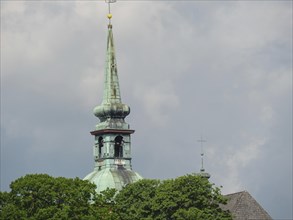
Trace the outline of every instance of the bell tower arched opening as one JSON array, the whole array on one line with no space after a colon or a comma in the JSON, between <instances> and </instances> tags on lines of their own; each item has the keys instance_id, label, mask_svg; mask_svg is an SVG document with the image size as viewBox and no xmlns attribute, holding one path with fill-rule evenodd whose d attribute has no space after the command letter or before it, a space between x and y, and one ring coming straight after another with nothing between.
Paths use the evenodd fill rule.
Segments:
<instances>
[{"instance_id":1,"label":"bell tower arched opening","mask_svg":"<svg viewBox=\"0 0 293 220\"><path fill-rule=\"evenodd\" d=\"M115 141L114 148L114 157L122 158L123 156L123 137L119 135L120 136L115 137L114 143Z\"/></svg>"},{"instance_id":2,"label":"bell tower arched opening","mask_svg":"<svg viewBox=\"0 0 293 220\"><path fill-rule=\"evenodd\" d=\"M103 157L102 156L102 149L104 145L103 137L99 137L98 139L99 153L99 158Z\"/></svg>"}]
</instances>

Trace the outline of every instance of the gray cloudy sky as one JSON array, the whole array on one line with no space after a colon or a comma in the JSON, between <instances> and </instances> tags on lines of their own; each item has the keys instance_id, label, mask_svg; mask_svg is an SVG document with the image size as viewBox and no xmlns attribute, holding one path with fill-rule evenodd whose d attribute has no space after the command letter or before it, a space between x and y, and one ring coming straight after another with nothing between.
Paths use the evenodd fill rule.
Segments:
<instances>
[{"instance_id":1,"label":"gray cloudy sky","mask_svg":"<svg viewBox=\"0 0 293 220\"><path fill-rule=\"evenodd\" d=\"M274 219L292 219L292 1L119 1L112 6L114 36L116 47L121 90L123 102L131 106L132 111L127 120L136 131L132 137L133 169L146 178L172 178L189 173L196 172L200 169L200 145L197 141L202 134L208 141L204 144L205 154L205 168L212 176L211 181L220 186L224 194L244 190L249 191ZM93 170L92 148L94 141L89 133L98 121L92 113L93 106L101 104L107 28L107 5L102 1L1 1L1 190L8 190L10 181L29 173L47 173L54 176L77 177L82 178Z\"/></svg>"}]
</instances>

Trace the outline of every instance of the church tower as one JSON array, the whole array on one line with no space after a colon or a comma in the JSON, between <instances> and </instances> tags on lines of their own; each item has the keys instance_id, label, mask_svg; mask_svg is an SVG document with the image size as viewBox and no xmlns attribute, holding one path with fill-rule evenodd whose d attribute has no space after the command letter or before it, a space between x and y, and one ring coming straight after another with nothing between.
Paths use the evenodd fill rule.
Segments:
<instances>
[{"instance_id":1,"label":"church tower","mask_svg":"<svg viewBox=\"0 0 293 220\"><path fill-rule=\"evenodd\" d=\"M95 144L93 148L93 153L95 164L94 171L87 175L84 179L96 184L96 191L100 192L108 188L114 188L118 190L121 190L123 186L143 178L140 175L132 170L131 159L131 135L135 130L131 130L129 124L125 122L125 118L130 112L130 107L122 103L121 98L117 69L113 34L111 21L112 15L109 7L109 12L108 16L109 20L106 57L104 73L104 87L102 103L94 108L94 115L100 119L100 122L96 125L95 130L91 132L95 139Z\"/></svg>"}]
</instances>

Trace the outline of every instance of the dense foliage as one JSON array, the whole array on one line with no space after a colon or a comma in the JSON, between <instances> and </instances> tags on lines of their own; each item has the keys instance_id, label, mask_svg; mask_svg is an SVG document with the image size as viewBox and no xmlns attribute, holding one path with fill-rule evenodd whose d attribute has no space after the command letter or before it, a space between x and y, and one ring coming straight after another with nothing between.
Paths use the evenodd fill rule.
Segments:
<instances>
[{"instance_id":1,"label":"dense foliage","mask_svg":"<svg viewBox=\"0 0 293 220\"><path fill-rule=\"evenodd\" d=\"M32 174L18 179L10 184L11 191L9 193L5 192L0 192L0 219L7 220L13 219L17 220L26 219L37 220L46 219L55 220L79 219L83 220L102 219L116 219L111 211L112 207L114 204L113 198L115 194L115 190L109 190L97 196L95 190L95 185L77 178L71 179L60 177L55 178L45 174Z\"/></svg>"},{"instance_id":2,"label":"dense foliage","mask_svg":"<svg viewBox=\"0 0 293 220\"><path fill-rule=\"evenodd\" d=\"M116 213L123 219L135 220L136 219L154 219L158 220L173 219L185 219L224 220L232 219L230 213L221 209L219 205L226 203L226 199L221 195L219 188L213 186L207 179L197 175L187 175L174 179L161 181L155 180L141 180L124 188L115 198L116 204Z\"/></svg>"},{"instance_id":3,"label":"dense foliage","mask_svg":"<svg viewBox=\"0 0 293 220\"><path fill-rule=\"evenodd\" d=\"M91 220L98 219L113 220L158 219L182 219L227 220L232 219L229 213L220 209L219 204L224 204L225 200L218 188L209 183L207 179L194 175L187 175L174 179L161 181L144 179L132 184L127 185L123 190L118 193L113 189L109 189L99 194L95 193L95 185L77 178L71 179L60 177L55 178L45 174L32 174L19 178L10 184L11 192L0 192L0 219L7 220L14 219L20 220L24 219L37 220L58 220L62 219Z\"/></svg>"}]
</instances>

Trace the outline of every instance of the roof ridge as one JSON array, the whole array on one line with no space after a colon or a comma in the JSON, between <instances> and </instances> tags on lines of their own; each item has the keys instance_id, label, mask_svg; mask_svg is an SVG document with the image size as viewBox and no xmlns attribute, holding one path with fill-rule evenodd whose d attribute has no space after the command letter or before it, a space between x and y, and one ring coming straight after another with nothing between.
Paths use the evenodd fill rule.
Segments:
<instances>
[{"instance_id":1,"label":"roof ridge","mask_svg":"<svg viewBox=\"0 0 293 220\"><path fill-rule=\"evenodd\" d=\"M244 191L241 191L233 193L226 194L225 196L229 196L234 194L247 193L249 192L246 190L242 190Z\"/></svg>"}]
</instances>

